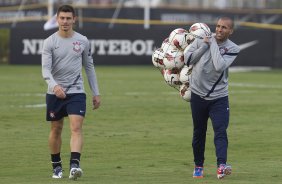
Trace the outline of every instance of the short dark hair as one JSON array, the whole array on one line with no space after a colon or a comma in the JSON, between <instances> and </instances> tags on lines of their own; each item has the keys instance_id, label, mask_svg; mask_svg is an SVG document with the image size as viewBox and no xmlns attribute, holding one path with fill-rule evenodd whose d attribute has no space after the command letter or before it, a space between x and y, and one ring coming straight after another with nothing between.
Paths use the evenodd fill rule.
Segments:
<instances>
[{"instance_id":1,"label":"short dark hair","mask_svg":"<svg viewBox=\"0 0 282 184\"><path fill-rule=\"evenodd\" d=\"M75 16L75 11L73 7L69 5L63 5L59 7L57 11L57 15L59 15L60 12L71 12L75 18L76 14Z\"/></svg>"},{"instance_id":2,"label":"short dark hair","mask_svg":"<svg viewBox=\"0 0 282 184\"><path fill-rule=\"evenodd\" d=\"M221 20L219 19L224 20L229 20L231 23L231 29L235 28L234 27L234 21L231 17L225 16L221 16L223 17L219 17L218 20Z\"/></svg>"}]
</instances>

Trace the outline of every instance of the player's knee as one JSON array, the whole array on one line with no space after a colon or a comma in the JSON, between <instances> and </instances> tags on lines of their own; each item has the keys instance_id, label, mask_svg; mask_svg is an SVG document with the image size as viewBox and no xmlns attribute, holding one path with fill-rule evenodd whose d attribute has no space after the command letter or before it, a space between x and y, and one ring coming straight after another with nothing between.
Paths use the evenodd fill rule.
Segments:
<instances>
[{"instance_id":1,"label":"player's knee","mask_svg":"<svg viewBox=\"0 0 282 184\"><path fill-rule=\"evenodd\" d=\"M82 134L82 128L79 126L73 126L71 129L71 133L74 134Z\"/></svg>"}]
</instances>

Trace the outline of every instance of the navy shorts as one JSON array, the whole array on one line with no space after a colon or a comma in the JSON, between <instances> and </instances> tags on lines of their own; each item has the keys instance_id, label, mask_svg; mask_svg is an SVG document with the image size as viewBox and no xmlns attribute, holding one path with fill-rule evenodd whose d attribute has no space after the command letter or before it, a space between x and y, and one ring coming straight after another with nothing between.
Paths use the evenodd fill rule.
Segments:
<instances>
[{"instance_id":1,"label":"navy shorts","mask_svg":"<svg viewBox=\"0 0 282 184\"><path fill-rule=\"evenodd\" d=\"M67 94L65 99L60 99L58 98L54 95L50 94L46 94L46 106L47 104L46 119L48 121L57 121L71 114L80 115L84 117L86 112L86 95L83 93L78 93L76 94Z\"/></svg>"}]
</instances>

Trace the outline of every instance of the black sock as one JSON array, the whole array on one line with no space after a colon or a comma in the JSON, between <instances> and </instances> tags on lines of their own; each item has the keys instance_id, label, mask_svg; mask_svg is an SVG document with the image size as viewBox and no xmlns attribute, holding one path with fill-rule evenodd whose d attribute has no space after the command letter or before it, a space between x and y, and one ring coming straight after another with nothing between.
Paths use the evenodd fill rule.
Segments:
<instances>
[{"instance_id":1,"label":"black sock","mask_svg":"<svg viewBox=\"0 0 282 184\"><path fill-rule=\"evenodd\" d=\"M77 164L77 166L79 166L80 158L81 154L78 152L71 152L70 165L71 166L73 164Z\"/></svg>"},{"instance_id":2,"label":"black sock","mask_svg":"<svg viewBox=\"0 0 282 184\"><path fill-rule=\"evenodd\" d=\"M56 154L51 154L51 160L53 168L54 169L58 166L62 167L62 160L61 162L60 152Z\"/></svg>"}]
</instances>

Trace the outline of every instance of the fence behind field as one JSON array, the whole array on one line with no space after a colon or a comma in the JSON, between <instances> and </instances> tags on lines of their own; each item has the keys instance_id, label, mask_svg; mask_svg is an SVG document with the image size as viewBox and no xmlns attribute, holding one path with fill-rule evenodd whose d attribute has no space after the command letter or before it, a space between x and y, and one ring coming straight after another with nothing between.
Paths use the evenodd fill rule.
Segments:
<instances>
[{"instance_id":1,"label":"fence behind field","mask_svg":"<svg viewBox=\"0 0 282 184\"><path fill-rule=\"evenodd\" d=\"M145 13L144 8L135 6L129 7L124 6L117 12L117 1L106 4L73 4L78 14L78 20L74 28L84 34L90 39L94 58L96 64L107 65L120 65L151 64L151 55L154 49L160 47L161 43L169 34L173 29L181 27L189 30L189 26L196 22L205 22L214 30L215 23L218 17L222 15L226 15L234 18L235 22L235 34L230 38L236 43L244 48L236 61L235 65L246 66L259 66L282 67L282 53L280 52L281 44L279 41L282 37L282 9L223 9L214 7L204 9L197 6L193 7L181 6L182 1L176 5L172 3L171 6L150 7L150 19L146 21L144 17ZM22 6L0 6L0 37L1 41L0 46L0 63L21 64L40 64L40 56L43 40L57 29L44 32L43 26L49 18L48 13L48 4L44 1L40 1L41 3Z\"/></svg>"},{"instance_id":2,"label":"fence behind field","mask_svg":"<svg viewBox=\"0 0 282 184\"><path fill-rule=\"evenodd\" d=\"M87 35L90 41L93 55L95 63L99 65L145 65L152 64L151 57L154 50L161 46L162 41L166 38L173 29L152 29L148 30L128 29L107 29L99 28L91 30L89 29L77 30L83 34ZM238 44L242 49L234 65L239 66L257 66L282 67L282 56L280 49L282 45L280 41L282 37L282 31L264 30L238 29L231 38L234 42ZM46 32L34 29L32 32L30 29L11 29L10 38L10 64L41 64L41 52L43 41L45 38L54 32L54 30Z\"/></svg>"}]
</instances>

